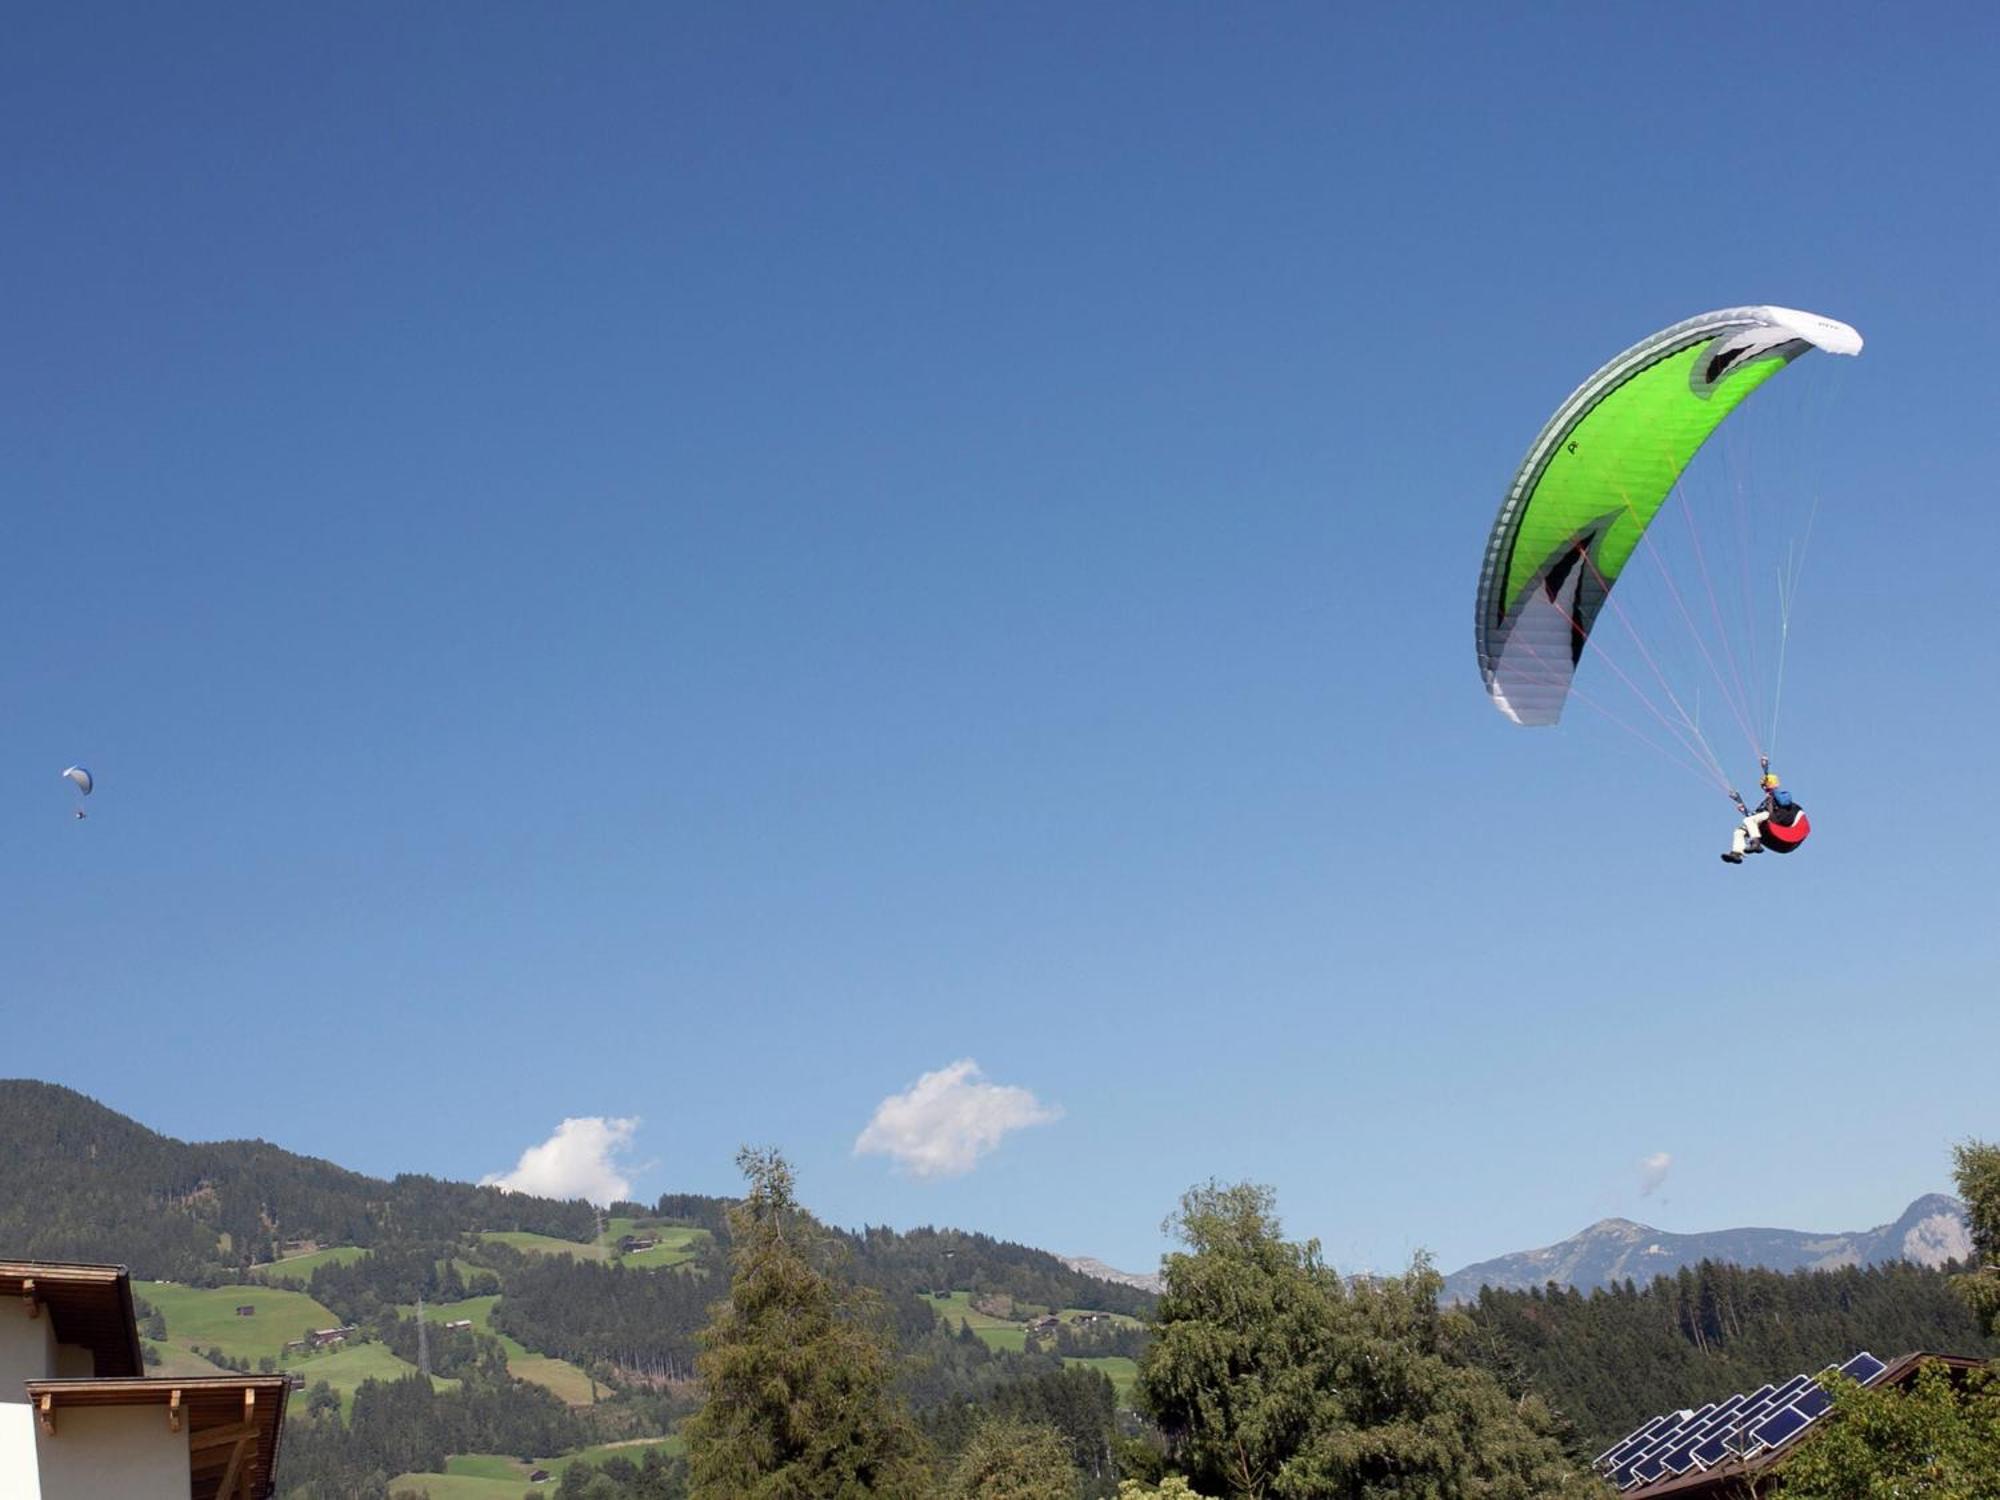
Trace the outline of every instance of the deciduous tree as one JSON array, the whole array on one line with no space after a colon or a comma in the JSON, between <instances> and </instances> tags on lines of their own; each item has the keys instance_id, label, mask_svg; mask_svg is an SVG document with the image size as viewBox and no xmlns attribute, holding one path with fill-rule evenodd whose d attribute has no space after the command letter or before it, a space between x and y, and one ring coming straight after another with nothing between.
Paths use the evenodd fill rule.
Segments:
<instances>
[{"instance_id":1,"label":"deciduous tree","mask_svg":"<svg viewBox=\"0 0 2000 1500\"><path fill-rule=\"evenodd\" d=\"M946 1493L950 1500L1074 1500L1079 1480L1062 1435L1050 1427L997 1416L980 1423L952 1470Z\"/></svg>"},{"instance_id":2,"label":"deciduous tree","mask_svg":"<svg viewBox=\"0 0 2000 1500\"><path fill-rule=\"evenodd\" d=\"M1189 1191L1170 1227L1188 1248L1166 1260L1156 1339L1141 1365L1138 1393L1173 1445L1176 1460L1197 1488L1239 1500L1361 1500L1389 1494L1523 1500L1593 1492L1597 1486L1564 1458L1545 1409L1532 1398L1516 1401L1453 1348L1459 1327L1436 1306L1441 1280L1421 1258L1407 1276L1360 1280L1351 1288L1322 1259L1317 1241L1286 1242L1269 1188L1211 1183Z\"/></svg>"},{"instance_id":3,"label":"deciduous tree","mask_svg":"<svg viewBox=\"0 0 2000 1500\"><path fill-rule=\"evenodd\" d=\"M1829 1382L1835 1405L1817 1433L1784 1468L1782 1494L1787 1500L1989 1500L2000 1493L2000 1380L1977 1371L1956 1385L1941 1364L1926 1364L1908 1390L1863 1388L1846 1379Z\"/></svg>"},{"instance_id":4,"label":"deciduous tree","mask_svg":"<svg viewBox=\"0 0 2000 1500\"><path fill-rule=\"evenodd\" d=\"M1955 1177L1961 1195L1967 1205L1974 1248L1974 1266L1959 1285L1989 1332L2000 1336L2000 1146L1974 1140L1955 1147Z\"/></svg>"}]
</instances>

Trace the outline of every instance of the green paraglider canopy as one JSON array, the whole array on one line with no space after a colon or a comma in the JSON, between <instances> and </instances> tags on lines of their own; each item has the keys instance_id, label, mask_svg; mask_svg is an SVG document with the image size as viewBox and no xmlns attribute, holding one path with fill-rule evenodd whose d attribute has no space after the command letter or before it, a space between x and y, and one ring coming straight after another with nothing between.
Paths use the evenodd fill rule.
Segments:
<instances>
[{"instance_id":1,"label":"green paraglider canopy","mask_svg":"<svg viewBox=\"0 0 2000 1500\"><path fill-rule=\"evenodd\" d=\"M1581 652L1606 598L1661 505L1699 449L1740 402L1794 359L1814 348L1835 354L1858 355L1862 337L1845 323L1785 308L1757 305L1708 313L1665 328L1607 363L1565 401L1538 435L1509 487L1487 543L1476 603L1477 651L1486 688L1501 712L1522 725L1553 725L1561 714Z\"/></svg>"}]
</instances>

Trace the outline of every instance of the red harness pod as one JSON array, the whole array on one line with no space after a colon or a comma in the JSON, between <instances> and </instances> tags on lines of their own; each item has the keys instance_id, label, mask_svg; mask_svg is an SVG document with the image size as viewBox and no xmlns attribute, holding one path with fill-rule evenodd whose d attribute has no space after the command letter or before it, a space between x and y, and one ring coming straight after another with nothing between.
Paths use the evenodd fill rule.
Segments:
<instances>
[{"instance_id":1,"label":"red harness pod","mask_svg":"<svg viewBox=\"0 0 2000 1500\"><path fill-rule=\"evenodd\" d=\"M1768 852L1785 853L1793 852L1810 834L1810 823L1802 808L1794 808L1795 816L1789 824L1782 825L1768 818L1763 825L1761 836L1762 845Z\"/></svg>"}]
</instances>

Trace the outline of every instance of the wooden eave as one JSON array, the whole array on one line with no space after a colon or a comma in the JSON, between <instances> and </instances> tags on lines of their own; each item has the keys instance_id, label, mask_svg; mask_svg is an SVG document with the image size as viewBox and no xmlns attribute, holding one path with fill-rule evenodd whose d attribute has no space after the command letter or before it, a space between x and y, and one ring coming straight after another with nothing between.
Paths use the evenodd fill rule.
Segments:
<instances>
[{"instance_id":1,"label":"wooden eave","mask_svg":"<svg viewBox=\"0 0 2000 1500\"><path fill-rule=\"evenodd\" d=\"M125 1267L114 1265L0 1260L0 1298L17 1298L27 1303L31 1316L49 1316L58 1342L90 1349L97 1378L136 1377L144 1371L130 1279Z\"/></svg>"},{"instance_id":2,"label":"wooden eave","mask_svg":"<svg viewBox=\"0 0 2000 1500\"><path fill-rule=\"evenodd\" d=\"M264 1500L271 1494L290 1383L284 1375L255 1376L24 1381L30 1405L49 1440L61 1441L63 1411L89 1407L160 1407L162 1421L172 1431L189 1433L190 1500Z\"/></svg>"}]
</instances>

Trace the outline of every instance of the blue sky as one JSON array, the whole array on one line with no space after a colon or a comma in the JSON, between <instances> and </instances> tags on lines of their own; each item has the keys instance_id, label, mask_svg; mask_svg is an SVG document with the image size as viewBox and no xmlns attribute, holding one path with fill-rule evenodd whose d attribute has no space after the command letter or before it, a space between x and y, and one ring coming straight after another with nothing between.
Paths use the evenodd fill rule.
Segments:
<instances>
[{"instance_id":1,"label":"blue sky","mask_svg":"<svg viewBox=\"0 0 2000 1500\"><path fill-rule=\"evenodd\" d=\"M623 1120L632 1191L729 1191L739 1142L782 1145L811 1204L837 1223L947 1222L1143 1267L1181 1190L1209 1175L1274 1183L1288 1224L1346 1266L1392 1266L1426 1246L1449 1268L1623 1214L1668 1227L1863 1227L1946 1182L1952 1141L1999 1134L1993 764L1996 156L1988 99L2000 25L1986 7L886 6L49 8L20 17L0 68L7 149L0 565L0 1072L62 1081L179 1137L260 1136L370 1172L500 1173L570 1116ZM1503 484L1547 411L1602 358L1676 317L1763 300L1846 318L1869 338L1808 458L1827 475L1786 690L1785 769L1819 830L1800 858L1724 869L1727 804L1587 714L1548 734L1505 724L1481 694L1468 627L1480 550ZM965 1059L961 1070L883 1128L907 1145L966 1105L999 1142L973 1159L855 1153L880 1104ZM56 774L81 759L101 784L81 825ZM1640 1162L1673 1159L1644 1199Z\"/></svg>"}]
</instances>

